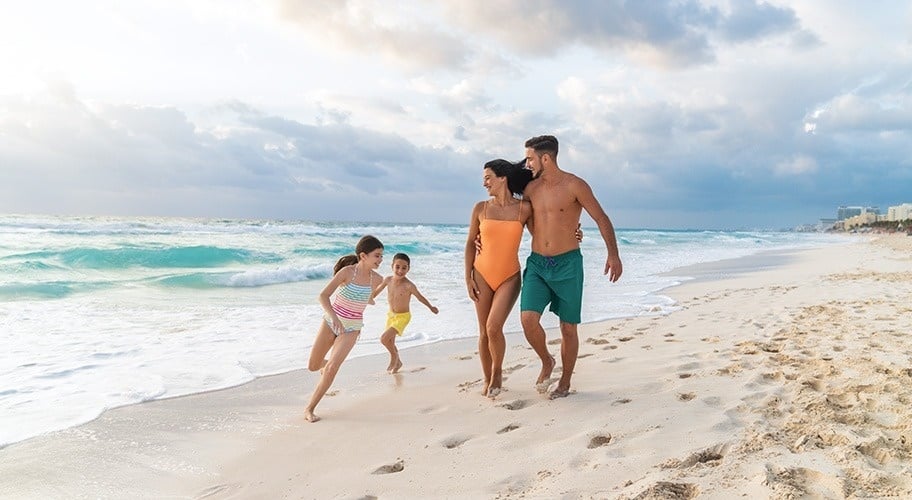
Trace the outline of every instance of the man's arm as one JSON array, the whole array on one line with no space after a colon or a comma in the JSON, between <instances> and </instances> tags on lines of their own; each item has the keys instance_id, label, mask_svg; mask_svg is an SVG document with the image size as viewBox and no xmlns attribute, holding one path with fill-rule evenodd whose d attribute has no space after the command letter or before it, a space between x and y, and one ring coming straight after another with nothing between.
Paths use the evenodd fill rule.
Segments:
<instances>
[{"instance_id":1,"label":"man's arm","mask_svg":"<svg viewBox=\"0 0 912 500\"><path fill-rule=\"evenodd\" d=\"M574 191L578 201L597 225L604 241L608 252L604 273L609 276L610 282L616 282L620 277L623 271L615 232L612 222L595 197L589 185L582 178L577 178Z\"/></svg>"}]
</instances>

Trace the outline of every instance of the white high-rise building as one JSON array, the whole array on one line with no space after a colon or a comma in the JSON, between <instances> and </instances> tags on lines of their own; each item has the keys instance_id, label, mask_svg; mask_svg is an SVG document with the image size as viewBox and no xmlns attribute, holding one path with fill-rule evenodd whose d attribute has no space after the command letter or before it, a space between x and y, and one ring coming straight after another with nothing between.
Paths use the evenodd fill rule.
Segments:
<instances>
[{"instance_id":1,"label":"white high-rise building","mask_svg":"<svg viewBox=\"0 0 912 500\"><path fill-rule=\"evenodd\" d=\"M887 220L892 221L901 221L909 219L912 219L912 203L902 203L904 204L889 207L887 213Z\"/></svg>"}]
</instances>

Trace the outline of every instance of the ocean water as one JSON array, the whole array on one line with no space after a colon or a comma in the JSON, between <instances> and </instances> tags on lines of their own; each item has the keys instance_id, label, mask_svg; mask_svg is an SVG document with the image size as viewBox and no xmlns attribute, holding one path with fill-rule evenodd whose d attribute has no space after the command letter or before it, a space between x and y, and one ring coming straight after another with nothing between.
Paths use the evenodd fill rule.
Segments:
<instances>
[{"instance_id":1,"label":"ocean water","mask_svg":"<svg viewBox=\"0 0 912 500\"><path fill-rule=\"evenodd\" d=\"M385 242L385 259L379 273L388 275L393 253L404 252L412 257L411 279L440 312L436 317L415 300L412 305L413 321L397 343L401 348L477 335L474 309L466 293L462 270L466 225L321 223L303 221L85 217L0 216L0 397L0 446L88 421L112 407L238 385L256 377L303 368L322 315L316 296L327 282L336 259L351 251L362 234L373 234ZM677 305L660 292L688 278L666 275L676 267L750 255L761 251L825 245L837 241L829 235L776 232L618 230L624 276L613 285L602 274L606 250L595 228L589 228L581 246L586 266L583 322L672 312ZM385 323L385 295L365 312L365 326L352 357L385 352L378 339ZM518 305L506 324L507 332L520 332ZM522 261L529 254L530 240L527 234L519 251ZM557 326L557 319L546 313L545 327Z\"/></svg>"}]
</instances>

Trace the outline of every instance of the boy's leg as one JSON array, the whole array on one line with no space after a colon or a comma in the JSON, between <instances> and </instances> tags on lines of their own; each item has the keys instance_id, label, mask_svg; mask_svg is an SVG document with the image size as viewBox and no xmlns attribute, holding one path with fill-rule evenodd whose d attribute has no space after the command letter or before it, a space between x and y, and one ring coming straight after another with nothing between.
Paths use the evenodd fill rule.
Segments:
<instances>
[{"instance_id":1,"label":"boy's leg","mask_svg":"<svg viewBox=\"0 0 912 500\"><path fill-rule=\"evenodd\" d=\"M398 332L395 327L389 327L383 333L380 338L381 344L385 346L390 354L390 362L387 371L394 374L402 365L401 361L399 357L398 349L395 344L395 338Z\"/></svg>"}]
</instances>

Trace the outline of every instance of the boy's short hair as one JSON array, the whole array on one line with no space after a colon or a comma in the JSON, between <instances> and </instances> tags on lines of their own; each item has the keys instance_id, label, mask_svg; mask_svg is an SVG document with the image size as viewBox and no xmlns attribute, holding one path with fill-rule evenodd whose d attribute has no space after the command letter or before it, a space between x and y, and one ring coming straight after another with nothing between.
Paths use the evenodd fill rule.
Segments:
<instances>
[{"instance_id":1,"label":"boy's short hair","mask_svg":"<svg viewBox=\"0 0 912 500\"><path fill-rule=\"evenodd\" d=\"M399 260L404 260L410 267L410 259L408 255L404 253L396 253L393 257L392 261Z\"/></svg>"}]
</instances>

